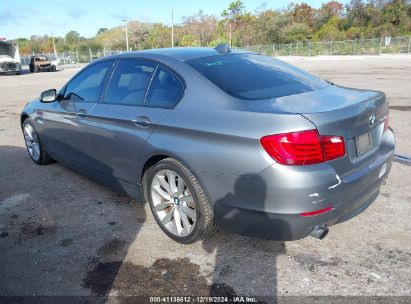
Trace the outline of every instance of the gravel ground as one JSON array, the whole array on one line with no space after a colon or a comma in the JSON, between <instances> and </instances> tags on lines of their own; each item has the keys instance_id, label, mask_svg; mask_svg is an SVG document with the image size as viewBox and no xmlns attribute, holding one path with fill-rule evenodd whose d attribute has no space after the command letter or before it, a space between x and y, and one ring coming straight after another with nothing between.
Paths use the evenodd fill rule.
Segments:
<instances>
[{"instance_id":1,"label":"gravel ground","mask_svg":"<svg viewBox=\"0 0 411 304\"><path fill-rule=\"evenodd\" d=\"M31 162L25 149L19 124L19 115L26 102L34 98L43 90L63 85L77 70L71 69L54 73L24 74L20 76L0 76L0 296L100 296L104 303L109 296L147 295L151 296L220 295L249 295L268 302L273 302L275 296L282 296L279 302L288 302L298 296L382 296L381 303L391 301L411 301L411 283L411 192L410 187L411 167L394 162L390 176L377 201L364 212L352 220L333 227L325 240L309 238L293 242L275 242L244 237L219 231L212 239L190 245L180 245L167 238L156 225L148 207L102 186L56 163L46 166L38 166ZM348 58L343 59L301 58L285 58L285 60L341 85L381 90L387 93L391 108L390 123L397 135L397 152L411 154L409 135L411 131L411 58ZM333 298L348 302L354 299L376 301L378 298ZM107 302L115 302L120 298L110 297Z\"/></svg>"}]
</instances>

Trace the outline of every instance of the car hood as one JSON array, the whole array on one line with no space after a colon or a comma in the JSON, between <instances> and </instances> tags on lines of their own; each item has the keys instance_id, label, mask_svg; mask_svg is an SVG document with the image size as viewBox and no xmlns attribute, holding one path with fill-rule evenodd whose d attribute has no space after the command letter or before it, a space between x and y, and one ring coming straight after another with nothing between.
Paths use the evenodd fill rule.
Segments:
<instances>
[{"instance_id":1,"label":"car hood","mask_svg":"<svg viewBox=\"0 0 411 304\"><path fill-rule=\"evenodd\" d=\"M0 62L11 61L12 61L20 63L21 59L20 58L19 50L18 46L10 42L6 41L1 41L0 39L0 57L2 61ZM6 60L4 59L7 58Z\"/></svg>"},{"instance_id":2,"label":"car hood","mask_svg":"<svg viewBox=\"0 0 411 304\"><path fill-rule=\"evenodd\" d=\"M0 55L0 63L5 62L16 62L14 59L9 56L5 55Z\"/></svg>"},{"instance_id":3,"label":"car hood","mask_svg":"<svg viewBox=\"0 0 411 304\"><path fill-rule=\"evenodd\" d=\"M347 88L335 85L331 85L325 88L295 95L285 96L273 99L246 101L248 108L256 112L281 113L307 114L333 111L353 106L379 98L384 97L384 93L375 91Z\"/></svg>"}]
</instances>

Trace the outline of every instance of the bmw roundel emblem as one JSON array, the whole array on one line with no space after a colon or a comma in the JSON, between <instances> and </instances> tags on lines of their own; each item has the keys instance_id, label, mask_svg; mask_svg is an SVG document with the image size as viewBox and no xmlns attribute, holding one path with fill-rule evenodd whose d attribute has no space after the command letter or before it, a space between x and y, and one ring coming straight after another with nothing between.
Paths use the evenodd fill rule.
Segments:
<instances>
[{"instance_id":1,"label":"bmw roundel emblem","mask_svg":"<svg viewBox=\"0 0 411 304\"><path fill-rule=\"evenodd\" d=\"M374 125L376 118L375 114L372 114L369 118L369 122L370 126Z\"/></svg>"}]
</instances>

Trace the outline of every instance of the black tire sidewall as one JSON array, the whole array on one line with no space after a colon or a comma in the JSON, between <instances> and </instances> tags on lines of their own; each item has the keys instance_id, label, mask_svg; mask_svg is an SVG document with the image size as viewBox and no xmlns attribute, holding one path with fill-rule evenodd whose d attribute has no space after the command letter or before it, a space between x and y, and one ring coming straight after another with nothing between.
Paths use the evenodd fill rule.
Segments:
<instances>
[{"instance_id":1,"label":"black tire sidewall","mask_svg":"<svg viewBox=\"0 0 411 304\"><path fill-rule=\"evenodd\" d=\"M197 192L197 190L192 183L189 176L178 166L171 161L167 159L161 161L152 167L147 171L147 178L145 179L147 183L145 186L147 190L147 198L153 215L157 223L163 231L165 233L172 239L180 243L184 244L188 244L197 241L202 234L202 230L204 225L204 219L203 215L204 211L202 205L198 202L200 202L200 198ZM151 194L151 185L155 174L162 170L171 170L178 174L179 176L183 178L193 197L196 210L196 223L193 230L189 235L182 237L177 236L168 231L162 224L157 215L154 209Z\"/></svg>"}]
</instances>

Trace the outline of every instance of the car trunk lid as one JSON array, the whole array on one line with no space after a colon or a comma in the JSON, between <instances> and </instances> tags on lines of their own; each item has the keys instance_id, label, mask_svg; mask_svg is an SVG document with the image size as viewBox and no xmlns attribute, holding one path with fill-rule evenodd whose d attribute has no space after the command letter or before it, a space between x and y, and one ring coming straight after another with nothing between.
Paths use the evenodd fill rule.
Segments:
<instances>
[{"instance_id":1,"label":"car trunk lid","mask_svg":"<svg viewBox=\"0 0 411 304\"><path fill-rule=\"evenodd\" d=\"M363 162L370 160L381 144L384 128L384 123L388 113L388 106L384 93L372 91L366 91L348 90L349 95L346 99L350 99L346 106L341 108L325 112L311 113L299 113L314 123L321 135L332 135L343 136L346 143L346 157L332 161L333 165L341 175L357 167L361 166Z\"/></svg>"},{"instance_id":2,"label":"car trunk lid","mask_svg":"<svg viewBox=\"0 0 411 304\"><path fill-rule=\"evenodd\" d=\"M316 127L320 135L342 136L346 143L346 157L334 160L330 162L340 174L344 174L361 165L363 161L371 159L373 154L377 151L381 143L384 127L384 121L388 114L388 106L384 93L375 91L345 88L334 85L330 85L329 87L322 89L295 95L286 96L272 99L268 102L258 101L249 102L255 110L267 112L300 114L312 122Z\"/></svg>"}]
</instances>

